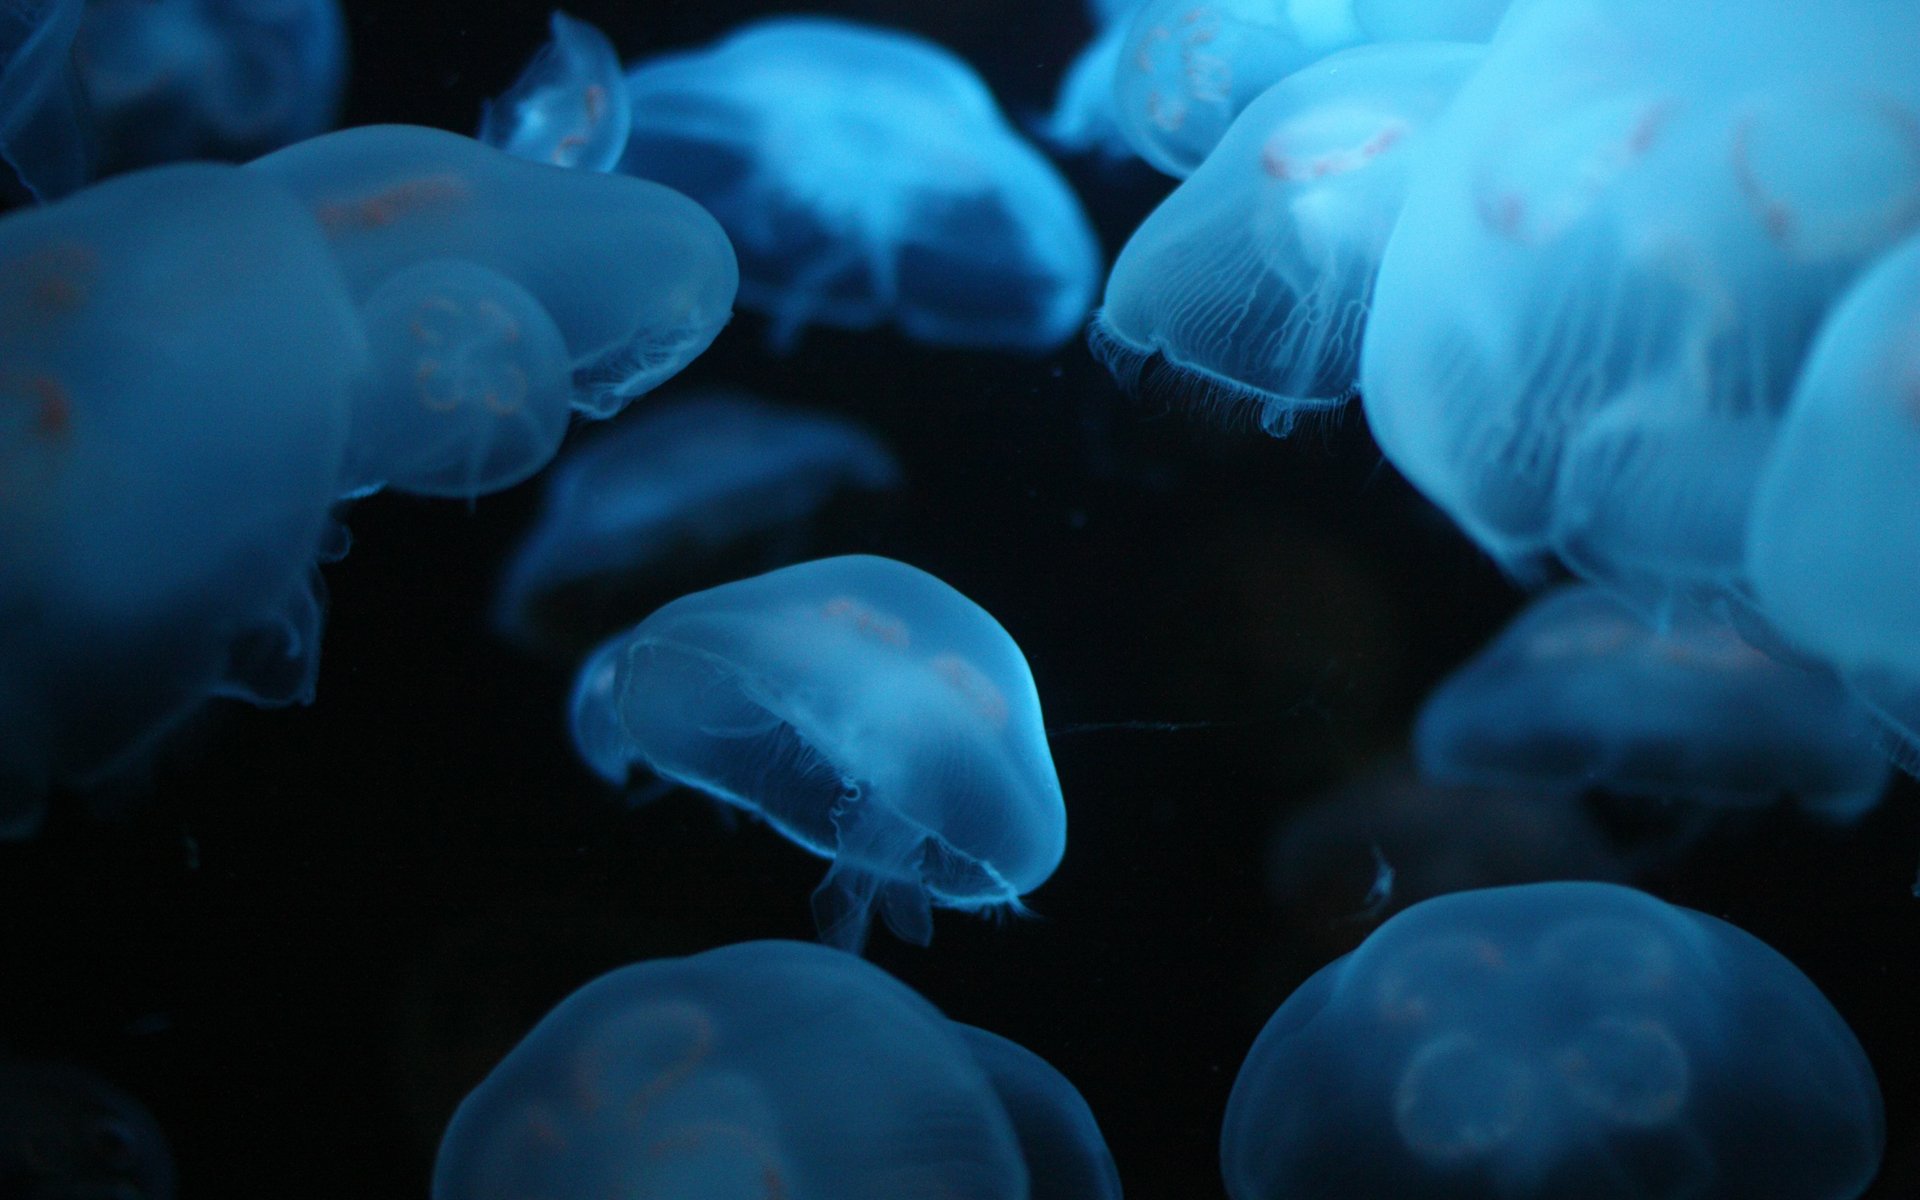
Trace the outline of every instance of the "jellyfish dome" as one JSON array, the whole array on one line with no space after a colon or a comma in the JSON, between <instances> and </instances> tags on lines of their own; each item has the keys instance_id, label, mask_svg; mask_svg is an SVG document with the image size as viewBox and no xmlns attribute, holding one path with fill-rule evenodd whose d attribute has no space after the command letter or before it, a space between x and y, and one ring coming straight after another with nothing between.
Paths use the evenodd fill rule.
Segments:
<instances>
[{"instance_id":1,"label":"jellyfish dome","mask_svg":"<svg viewBox=\"0 0 1920 1200\"><path fill-rule=\"evenodd\" d=\"M1575 0L1517 6L1500 28L1485 62L1434 126L1383 257L1362 354L1361 388L1368 420L1385 455L1503 565L1520 572L1559 552L1584 576L1612 583L1652 577L1672 591L1740 589L1745 523L1765 454L1817 326L1854 276L1920 225L1920 9L1860 0L1812 8L1780 0L1673 5L1647 0Z\"/></svg>"},{"instance_id":2,"label":"jellyfish dome","mask_svg":"<svg viewBox=\"0 0 1920 1200\"><path fill-rule=\"evenodd\" d=\"M901 938L923 944L931 937L929 904L973 911L1010 908L1051 874L1065 851L1065 811L1030 670L1016 643L988 612L924 571L888 559L852 555L804 563L680 598L597 650L579 676L573 705L574 739L590 766L617 783L637 764L760 815L791 840L834 862L813 900L822 937L847 949L861 946L873 906Z\"/></svg>"},{"instance_id":3,"label":"jellyfish dome","mask_svg":"<svg viewBox=\"0 0 1920 1200\"><path fill-rule=\"evenodd\" d=\"M459 1105L441 1142L432 1180L432 1200L592 1200L632 1195L695 1200L778 1196L786 1200L898 1200L902 1197L964 1196L976 1200L1026 1200L1030 1193L1016 1135L988 1077L952 1024L912 990L855 956L812 944L767 941L726 946L686 958L649 961L617 970L579 989L549 1013Z\"/></svg>"},{"instance_id":4,"label":"jellyfish dome","mask_svg":"<svg viewBox=\"0 0 1920 1200\"><path fill-rule=\"evenodd\" d=\"M984 84L965 63L934 44L909 35L827 18L795 17L758 21L708 49L643 60L627 73L634 118L620 170L678 188L711 210L732 238L741 263L740 303L771 316L771 342L788 347L809 324L860 330L890 322L912 338L936 344L1046 352L1077 333L1091 305L1099 267L1098 247L1080 203L1052 165L1010 127Z\"/></svg>"},{"instance_id":5,"label":"jellyfish dome","mask_svg":"<svg viewBox=\"0 0 1920 1200\"><path fill-rule=\"evenodd\" d=\"M1764 943L1718 919L1605 883L1543 883L1454 894L1414 906L1382 925L1360 947L1312 976L1275 1012L1248 1053L1229 1100L1221 1140L1222 1167L1232 1200L1350 1200L1354 1197L1625 1200L1680 1195L1699 1200L1854 1200L1877 1172L1885 1138L1881 1100L1873 1070L1845 1022L1805 974Z\"/></svg>"},{"instance_id":6,"label":"jellyfish dome","mask_svg":"<svg viewBox=\"0 0 1920 1200\"><path fill-rule=\"evenodd\" d=\"M92 172L93 143L84 92L72 67L72 48L87 6L86 0L12 0L0 6L0 158L35 199L51 200L82 187Z\"/></svg>"},{"instance_id":7,"label":"jellyfish dome","mask_svg":"<svg viewBox=\"0 0 1920 1200\"><path fill-rule=\"evenodd\" d=\"M1688 608L1674 613L1656 630L1606 591L1589 584L1557 589L1533 603L1481 653L1443 682L1427 700L1413 737L1420 768L1432 778L1470 784L1599 787L1628 794L1746 807L1793 795L1808 809L1840 820L1858 816L1877 804L1889 776L1872 720L1831 673L1776 660L1745 642L1730 625Z\"/></svg>"},{"instance_id":8,"label":"jellyfish dome","mask_svg":"<svg viewBox=\"0 0 1920 1200\"><path fill-rule=\"evenodd\" d=\"M1030 1180L1029 1200L1121 1200L1122 1190L1117 1167L1088 1104L1069 1080L1044 1059L1018 1044L989 1031L956 1022L950 1027L959 1034L983 1069L1013 1124Z\"/></svg>"},{"instance_id":9,"label":"jellyfish dome","mask_svg":"<svg viewBox=\"0 0 1920 1200\"><path fill-rule=\"evenodd\" d=\"M1136 388L1157 355L1180 387L1199 394L1201 405L1229 410L1246 407L1270 433L1286 434L1300 412L1340 405L1352 396L1374 276L1406 191L1409 161L1424 131L1483 57L1485 48L1464 42L1364 46L1337 54L1277 82L1242 112L1207 158L1133 234L1114 265L1092 338L1097 351L1124 384Z\"/></svg>"}]
</instances>

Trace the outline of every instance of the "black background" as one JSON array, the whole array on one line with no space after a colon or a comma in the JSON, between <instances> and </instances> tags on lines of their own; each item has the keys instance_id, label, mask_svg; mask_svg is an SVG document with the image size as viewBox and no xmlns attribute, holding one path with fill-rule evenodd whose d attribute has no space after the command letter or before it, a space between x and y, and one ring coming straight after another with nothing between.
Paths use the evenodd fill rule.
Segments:
<instances>
[{"instance_id":1,"label":"black background","mask_svg":"<svg viewBox=\"0 0 1920 1200\"><path fill-rule=\"evenodd\" d=\"M876 934L870 956L956 1018L997 1030L1051 1059L1089 1098L1134 1198L1217 1196L1219 1119L1238 1064L1267 1014L1304 975L1356 941L1371 864L1361 833L1309 903L1282 908L1269 895L1264 848L1283 814L1401 751L1420 695L1513 613L1522 596L1382 463L1356 412L1276 441L1121 394L1078 342L1040 359L927 350L887 334L810 333L788 359L762 350L763 322L742 314L678 385L721 382L864 419L896 448L910 483L820 528L811 552L877 551L934 571L992 611L1026 650L1039 685L1071 818L1067 861L1030 902L1039 919L998 924L945 913L925 951ZM520 654L486 631L485 608L504 555L534 514L537 482L469 505L380 496L353 510L354 551L326 573L333 598L317 704L276 714L223 705L182 734L112 820L63 802L40 840L0 851L0 1038L16 1052L85 1063L143 1099L169 1134L188 1199L424 1196L434 1146L453 1104L550 1004L605 969L751 937L811 937L807 898L824 866L762 828L729 824L685 792L632 811L574 761L563 727L567 668ZM1911 786L1905 783L1858 828L1833 832L1783 812L1731 820L1635 880L1661 897L1725 917L1777 947L1810 975L1858 1032L1888 1102L1889 1155L1875 1198L1920 1195L1919 904L1907 893L1920 845ZM407 121L471 132L483 98L503 90L547 33L538 4L373 1L347 5L355 59L346 122ZM1016 116L1040 111L1087 28L1073 0L863 0L817 8L926 33L970 60ZM766 8L733 0L655 3L576 3L629 57L708 41ZM1142 167L1067 163L1111 254L1169 184ZM1179 730L1080 728L1114 722L1180 722Z\"/></svg>"}]
</instances>

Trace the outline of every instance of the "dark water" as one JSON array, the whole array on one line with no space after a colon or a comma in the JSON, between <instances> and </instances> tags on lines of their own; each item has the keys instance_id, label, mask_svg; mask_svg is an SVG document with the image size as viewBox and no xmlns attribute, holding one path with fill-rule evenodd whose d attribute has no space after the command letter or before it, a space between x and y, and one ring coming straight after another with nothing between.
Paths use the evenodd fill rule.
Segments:
<instances>
[{"instance_id":1,"label":"dark water","mask_svg":"<svg viewBox=\"0 0 1920 1200\"><path fill-rule=\"evenodd\" d=\"M1122 396L1078 343L1040 360L926 350L888 336L809 335L789 359L763 353L759 320L743 315L684 376L859 417L891 442L910 484L821 528L813 552L874 551L932 570L992 611L1025 648L1040 688L1071 820L1067 861L1030 901L1039 918L1000 926L946 913L925 951L876 935L871 956L956 1018L995 1030L1044 1054L1082 1089L1105 1129L1132 1197L1218 1196L1218 1122L1237 1066L1267 1014L1305 975L1364 936L1365 876L1289 910L1269 898L1265 844L1283 815L1402 749L1420 696L1517 609L1523 597L1382 462L1356 413L1279 442ZM533 513L537 483L466 505L379 497L353 511L354 552L326 573L333 598L318 703L284 714L220 708L177 741L119 818L101 826L63 808L40 841L0 852L0 1037L17 1052L87 1064L146 1102L174 1144L185 1198L423 1197L435 1142L454 1103L549 1005L596 974L627 962L750 938L812 936L807 897L823 866L762 828L728 824L686 793L631 812L574 761L564 731L565 666L525 657L490 636L484 619L496 571ZM1920 841L1913 786L1904 781L1874 817L1838 833L1781 813L1736 820L1635 878L1653 894L1733 920L1808 972L1850 1023L1876 1066L1888 1105L1890 1151L1875 1198L1920 1196L1920 904L1908 894ZM348 4L356 59L349 122L410 121L465 131L545 36L545 7L389 1ZM969 58L1014 112L1041 108L1084 28L1073 0L866 0L817 8L920 30ZM762 7L705 3L576 3L629 55L709 40ZM1071 167L1111 253L1166 186L1145 170Z\"/></svg>"}]
</instances>

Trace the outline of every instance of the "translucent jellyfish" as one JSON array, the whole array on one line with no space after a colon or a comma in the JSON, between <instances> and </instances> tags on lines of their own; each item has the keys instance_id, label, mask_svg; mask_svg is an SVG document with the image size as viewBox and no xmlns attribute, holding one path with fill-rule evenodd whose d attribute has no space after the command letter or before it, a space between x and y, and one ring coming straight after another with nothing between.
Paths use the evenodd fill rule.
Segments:
<instances>
[{"instance_id":1,"label":"translucent jellyfish","mask_svg":"<svg viewBox=\"0 0 1920 1200\"><path fill-rule=\"evenodd\" d=\"M888 449L869 431L844 418L778 407L742 394L716 390L648 407L571 450L548 479L544 511L509 563L495 607L495 627L522 642L536 641L550 620L565 617L598 625L615 618L594 640L631 623L637 610L621 610L635 580L658 571L677 553L712 560L723 547L795 527L843 489L882 490L898 486L901 470Z\"/></svg>"},{"instance_id":2,"label":"translucent jellyfish","mask_svg":"<svg viewBox=\"0 0 1920 1200\"><path fill-rule=\"evenodd\" d=\"M1920 224L1920 9L1858 0L1812 9L1783 0L1714 0L1679 6L1648 0L1575 0L1515 7L1479 70L1434 127L1381 264L1363 352L1361 388L1370 425L1385 455L1502 563L1519 572L1568 545L1583 576L1641 586L1650 576L1674 593L1739 589L1746 516L1759 468L1815 329L1853 276Z\"/></svg>"},{"instance_id":3,"label":"translucent jellyfish","mask_svg":"<svg viewBox=\"0 0 1920 1200\"><path fill-rule=\"evenodd\" d=\"M70 1065L0 1058L0 1179L8 1196L26 1200L171 1200L175 1193L175 1170L164 1137L151 1115L136 1100L87 1071Z\"/></svg>"},{"instance_id":4,"label":"translucent jellyfish","mask_svg":"<svg viewBox=\"0 0 1920 1200\"><path fill-rule=\"evenodd\" d=\"M1089 14L1098 32L1069 65L1060 86L1054 110L1041 125L1042 136L1057 149L1074 154L1097 153L1110 158L1131 158L1135 153L1119 127L1114 98L1114 81L1125 45L1128 20L1143 0L1103 0L1089 5Z\"/></svg>"},{"instance_id":5,"label":"translucent jellyfish","mask_svg":"<svg viewBox=\"0 0 1920 1200\"><path fill-rule=\"evenodd\" d=\"M71 53L87 0L10 0L0 6L0 157L27 190L40 200L55 199L82 186L92 172L92 137L83 91L71 64Z\"/></svg>"},{"instance_id":6,"label":"translucent jellyfish","mask_svg":"<svg viewBox=\"0 0 1920 1200\"><path fill-rule=\"evenodd\" d=\"M560 166L608 172L618 161L627 141L631 112L622 65L610 40L594 25L556 11L551 17L552 41L542 48L511 88L484 110L477 139L516 156Z\"/></svg>"},{"instance_id":7,"label":"translucent jellyfish","mask_svg":"<svg viewBox=\"0 0 1920 1200\"><path fill-rule=\"evenodd\" d=\"M346 35L337 0L87 0L74 52L100 142L104 169L113 170L191 158L243 160L322 132L335 122L346 77Z\"/></svg>"},{"instance_id":8,"label":"translucent jellyfish","mask_svg":"<svg viewBox=\"0 0 1920 1200\"><path fill-rule=\"evenodd\" d=\"M985 1030L954 1022L950 1027L960 1035L987 1076L1012 1122L1029 1178L1029 1200L1120 1200L1122 1191L1117 1167L1091 1110L1077 1089L1046 1061L1016 1043Z\"/></svg>"},{"instance_id":9,"label":"translucent jellyfish","mask_svg":"<svg viewBox=\"0 0 1920 1200\"><path fill-rule=\"evenodd\" d=\"M1415 728L1415 752L1422 770L1435 778L1469 783L1600 787L1624 793L1731 806L1762 804L1786 795L1835 820L1857 817L1878 802L1888 774L1870 719L1831 674L1777 661L1746 643L1725 623L1689 609L1679 610L1657 631L1601 588L1570 585L1538 599L1482 652L1440 685L1426 702Z\"/></svg>"},{"instance_id":10,"label":"translucent jellyfish","mask_svg":"<svg viewBox=\"0 0 1920 1200\"><path fill-rule=\"evenodd\" d=\"M1920 237L1910 239L1865 275L1830 316L1803 370L1772 456L1761 473L1747 545L1747 568L1757 600L1775 626L1794 644L1850 673L1883 671L1920 679L1920 599L1913 586L1913 564L1920 561L1920 482L1910 468L1920 444Z\"/></svg>"},{"instance_id":11,"label":"translucent jellyfish","mask_svg":"<svg viewBox=\"0 0 1920 1200\"><path fill-rule=\"evenodd\" d=\"M292 189L327 236L357 304L366 305L399 271L437 260L465 260L515 285L542 308L565 342L576 408L595 416L609 415L679 371L710 344L729 317L737 280L736 263L723 231L696 203L664 187L640 180L529 163L454 134L409 126L374 126L320 136L257 160L246 168Z\"/></svg>"},{"instance_id":12,"label":"translucent jellyfish","mask_svg":"<svg viewBox=\"0 0 1920 1200\"><path fill-rule=\"evenodd\" d=\"M962 60L914 36L827 18L791 17L756 22L708 49L641 61L627 75L634 120L621 170L678 188L706 206L727 230L741 259L741 304L771 316L771 342L788 347L810 323L860 330L890 322L914 339L939 344L1047 351L1077 333L1090 307L1099 267L1098 247L1078 200L1051 164L1009 127L984 84Z\"/></svg>"},{"instance_id":13,"label":"translucent jellyfish","mask_svg":"<svg viewBox=\"0 0 1920 1200\"><path fill-rule=\"evenodd\" d=\"M1029 1194L1015 1130L963 1036L928 1002L877 968L839 950L793 942L753 942L625 967L584 986L551 1011L459 1106L442 1140L432 1180L432 1200L596 1200L616 1196L694 1196L716 1200L891 1200L912 1196L961 1196L979 1200L1024 1200Z\"/></svg>"},{"instance_id":14,"label":"translucent jellyfish","mask_svg":"<svg viewBox=\"0 0 1920 1200\"><path fill-rule=\"evenodd\" d=\"M969 911L1012 908L1050 875L1065 851L1065 812L1029 667L1015 642L987 612L945 583L911 566L879 557L849 556L804 563L680 598L597 650L578 677L573 704L574 739L586 761L605 778L620 783L635 763L760 815L789 839L834 862L813 900L821 937L850 950L862 945L873 906L903 939L924 945L931 937L929 903Z\"/></svg>"},{"instance_id":15,"label":"translucent jellyfish","mask_svg":"<svg viewBox=\"0 0 1920 1200\"><path fill-rule=\"evenodd\" d=\"M1684 1196L1692 1200L1849 1200L1862 1194L1877 1170L1885 1141L1881 1100L1871 1067L1847 1025L1807 977L1764 943L1717 919L1608 883L1543 883L1454 894L1410 907L1305 983L1275 1012L1243 1063L1228 1104L1220 1149L1232 1200L1347 1200L1357 1196L1535 1198L1546 1200Z\"/></svg>"},{"instance_id":16,"label":"translucent jellyfish","mask_svg":"<svg viewBox=\"0 0 1920 1200\"><path fill-rule=\"evenodd\" d=\"M329 251L308 213L270 180L244 169L195 164L135 173L0 221L0 613L0 782L1 808L37 814L39 794L52 784L83 784L145 745L211 692L272 697L306 677L317 646L318 607L309 574L327 532L349 425L348 395L367 365L364 338ZM295 663L256 653L263 631L315 625L302 642L279 641Z\"/></svg>"},{"instance_id":17,"label":"translucent jellyfish","mask_svg":"<svg viewBox=\"0 0 1920 1200\"><path fill-rule=\"evenodd\" d=\"M1485 48L1460 42L1357 47L1305 68L1269 88L1238 117L1206 161L1137 229L1114 265L1093 337L1096 350L1125 385L1136 388L1155 356L1207 405L1249 409L1271 433L1285 434L1302 411L1339 405L1352 395L1374 276L1406 190L1410 158L1426 129L1481 60Z\"/></svg>"}]
</instances>

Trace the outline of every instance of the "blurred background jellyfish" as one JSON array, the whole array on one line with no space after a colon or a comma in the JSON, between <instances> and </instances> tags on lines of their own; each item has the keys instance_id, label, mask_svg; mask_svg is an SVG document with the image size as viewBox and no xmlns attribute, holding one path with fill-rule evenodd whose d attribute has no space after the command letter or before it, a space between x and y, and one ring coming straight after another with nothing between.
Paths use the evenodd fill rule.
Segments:
<instances>
[{"instance_id":1,"label":"blurred background jellyfish","mask_svg":"<svg viewBox=\"0 0 1920 1200\"><path fill-rule=\"evenodd\" d=\"M525 312L527 300L543 311L564 343L575 409L604 417L670 377L707 348L730 316L738 272L725 234L709 215L685 196L646 181L529 163L457 135L417 127L376 125L318 137L257 160L246 168L291 189L326 233L355 300L376 317L384 310L403 317L410 309L386 307L380 290L402 271L438 260L465 260L499 278L483 286L497 308ZM441 335L475 348L475 370L499 363L487 349L486 315L475 311L471 326ZM528 376L529 397L542 382Z\"/></svg>"},{"instance_id":2,"label":"blurred background jellyfish","mask_svg":"<svg viewBox=\"0 0 1920 1200\"><path fill-rule=\"evenodd\" d=\"M892 1200L906 1196L962 1195L981 1200L1020 1200L1030 1194L1016 1133L988 1077L955 1027L914 991L856 957L816 945L773 941L735 944L685 958L648 961L615 971L581 988L549 1013L463 1102L447 1128L433 1172L432 1200L597 1200L613 1196L783 1197L787 1200Z\"/></svg>"},{"instance_id":3,"label":"blurred background jellyfish","mask_svg":"<svg viewBox=\"0 0 1920 1200\"><path fill-rule=\"evenodd\" d=\"M481 142L533 161L597 171L611 171L625 148L632 114L622 66L614 46L596 26L557 11L551 16L552 40L542 48L509 90L485 107L477 137Z\"/></svg>"},{"instance_id":4,"label":"blurred background jellyfish","mask_svg":"<svg viewBox=\"0 0 1920 1200\"><path fill-rule=\"evenodd\" d=\"M1080 203L1054 167L1008 125L985 85L965 62L916 36L825 18L771 18L743 28L711 48L642 60L627 74L634 119L620 170L679 189L709 208L731 236L741 264L741 304L770 316L769 342L789 348L809 324L861 330L890 322L911 338L935 344L1045 352L1075 335L1088 313L1099 267L1098 246Z\"/></svg>"},{"instance_id":5,"label":"blurred background jellyfish","mask_svg":"<svg viewBox=\"0 0 1920 1200\"><path fill-rule=\"evenodd\" d=\"M1718 919L1605 883L1542 883L1455 894L1424 902L1400 914L1305 983L1274 1013L1241 1066L1225 1115L1220 1158L1232 1200L1346 1200L1355 1196L1524 1198L1685 1196L1706 1200L1858 1198L1877 1172L1885 1137L1877 1079L1846 1022L1805 975L1764 943Z\"/></svg>"},{"instance_id":6,"label":"blurred background jellyfish","mask_svg":"<svg viewBox=\"0 0 1920 1200\"><path fill-rule=\"evenodd\" d=\"M1134 158L1134 151L1119 127L1114 97L1114 81L1124 47L1128 20L1143 0L1091 0L1087 11L1096 35L1074 58L1062 78L1052 113L1041 123L1040 131L1045 140L1058 150L1072 154L1098 154L1113 159Z\"/></svg>"},{"instance_id":7,"label":"blurred background jellyfish","mask_svg":"<svg viewBox=\"0 0 1920 1200\"><path fill-rule=\"evenodd\" d=\"M83 91L70 54L86 8L86 0L11 0L0 6L0 156L23 188L39 200L55 199L82 186L93 172L93 137Z\"/></svg>"},{"instance_id":8,"label":"blurred background jellyfish","mask_svg":"<svg viewBox=\"0 0 1920 1200\"><path fill-rule=\"evenodd\" d=\"M761 571L799 558L806 523L839 491L885 491L900 485L900 465L874 434L844 418L776 406L741 393L713 389L675 398L627 417L568 451L547 482L544 510L506 568L494 609L495 628L525 645L550 642L585 648L609 636L655 605L635 606L657 581L705 575L698 586L713 586L717 565L747 557Z\"/></svg>"},{"instance_id":9,"label":"blurred background jellyfish","mask_svg":"<svg viewBox=\"0 0 1920 1200\"><path fill-rule=\"evenodd\" d=\"M137 173L0 221L0 614L0 793L11 818L36 813L49 786L82 784L125 760L214 691L285 702L286 679L310 680L320 612L311 573L327 533L348 429L349 386L365 365L366 344L327 247L311 217L272 181L242 169L196 164ZM234 652L276 626L288 663Z\"/></svg>"},{"instance_id":10,"label":"blurred background jellyfish","mask_svg":"<svg viewBox=\"0 0 1920 1200\"><path fill-rule=\"evenodd\" d=\"M955 1022L949 1027L959 1034L986 1075L1011 1120L1028 1174L1030 1200L1121 1200L1122 1192L1118 1170L1091 1110L1074 1085L1037 1054L990 1031Z\"/></svg>"},{"instance_id":11,"label":"blurred background jellyfish","mask_svg":"<svg viewBox=\"0 0 1920 1200\"><path fill-rule=\"evenodd\" d=\"M1203 407L1250 412L1271 434L1286 434L1300 412L1336 406L1352 396L1373 279L1406 190L1408 163L1424 131L1478 64L1485 49L1461 42L1357 47L1307 67L1271 87L1240 115L1211 154L1133 234L1114 265L1092 336L1096 350L1126 387L1137 388L1145 370L1170 376Z\"/></svg>"},{"instance_id":12,"label":"blurred background jellyfish","mask_svg":"<svg viewBox=\"0 0 1920 1200\"><path fill-rule=\"evenodd\" d=\"M174 1165L164 1137L154 1119L139 1102L88 1071L70 1065L0 1057L0 1193L16 1200L171 1200L175 1193Z\"/></svg>"},{"instance_id":13,"label":"blurred background jellyfish","mask_svg":"<svg viewBox=\"0 0 1920 1200\"><path fill-rule=\"evenodd\" d=\"M191 158L244 160L328 130L336 119L347 74L347 39L338 0L87 0L74 54L100 144L102 169L110 171Z\"/></svg>"},{"instance_id":14,"label":"blurred background jellyfish","mask_svg":"<svg viewBox=\"0 0 1920 1200\"><path fill-rule=\"evenodd\" d=\"M1557 551L1584 577L1672 594L1740 590L1746 517L1766 451L1818 323L1855 275L1920 225L1920 13L1908 6L1849 0L1816 11L1781 0L1752 4L1718 0L1683 6L1630 0L1520 5L1503 24L1485 63L1434 127L1383 259L1363 352L1361 389L1369 422L1385 455L1507 569L1524 573Z\"/></svg>"},{"instance_id":15,"label":"blurred background jellyfish","mask_svg":"<svg viewBox=\"0 0 1920 1200\"><path fill-rule=\"evenodd\" d=\"M1856 818L1879 801L1889 773L1870 718L1831 673L1775 660L1743 641L1729 625L1689 609L1679 609L1656 631L1602 588L1575 584L1537 599L1482 652L1443 682L1425 702L1414 733L1415 751L1422 771L1437 779L1485 785L1585 787L1723 806L1754 806L1792 795L1809 810L1837 820Z\"/></svg>"},{"instance_id":16,"label":"blurred background jellyfish","mask_svg":"<svg viewBox=\"0 0 1920 1200\"><path fill-rule=\"evenodd\" d=\"M814 896L814 914L823 939L849 950L862 946L874 907L902 939L923 945L931 938L930 904L967 911L1017 910L1019 898L1049 877L1065 852L1065 811L1030 670L1016 643L986 611L934 576L890 559L850 555L800 564L681 598L595 651L576 682L572 713L575 743L594 771L619 784L635 763L765 818L787 838L834 862Z\"/></svg>"}]
</instances>

